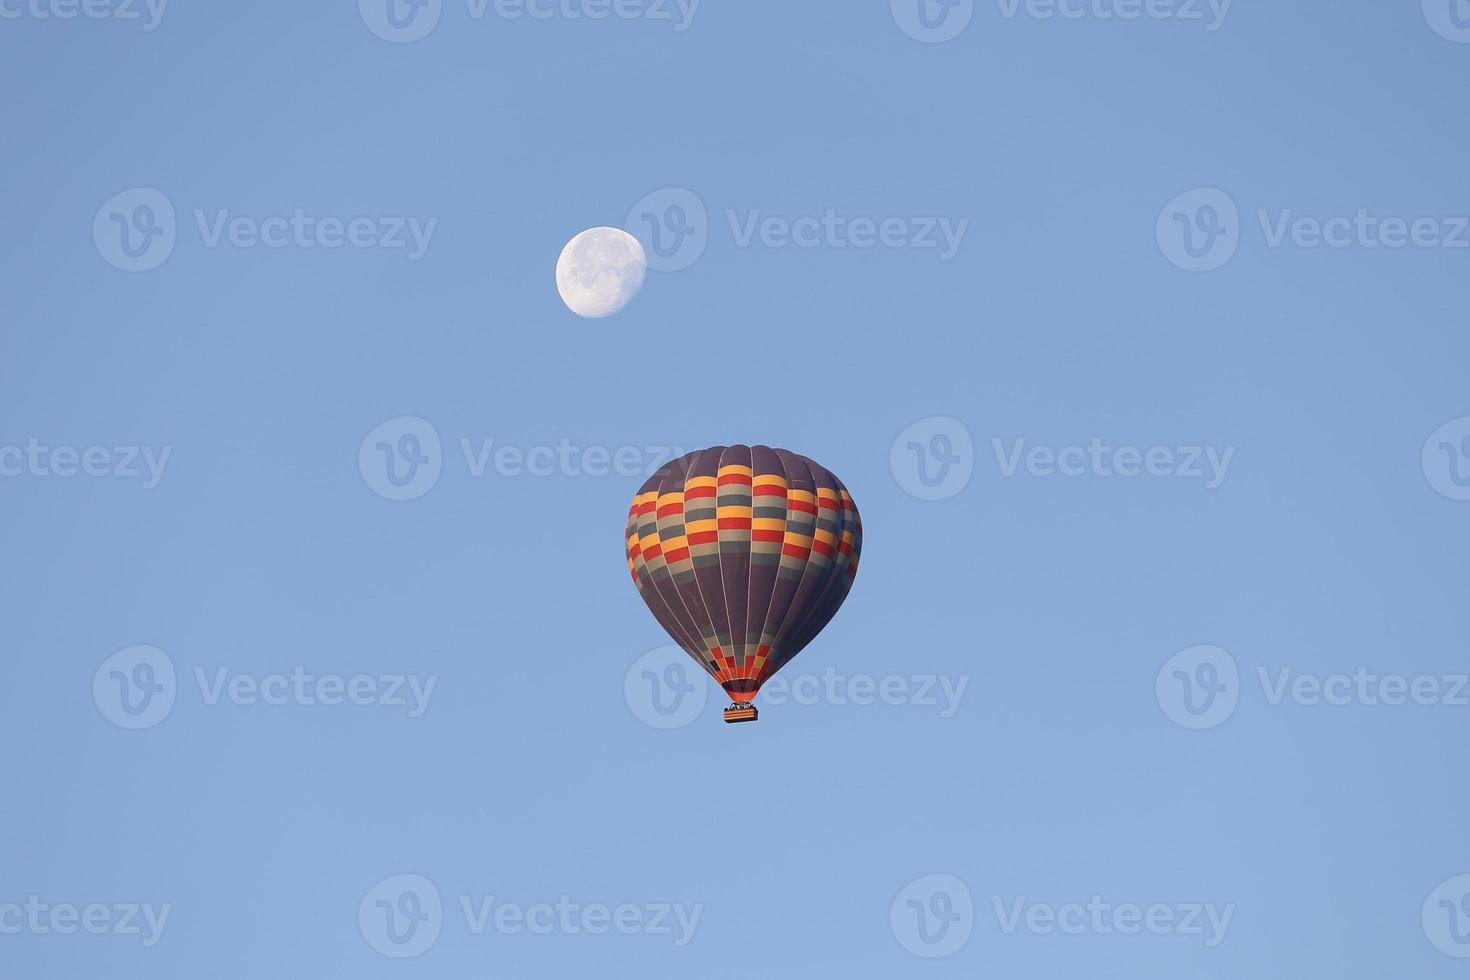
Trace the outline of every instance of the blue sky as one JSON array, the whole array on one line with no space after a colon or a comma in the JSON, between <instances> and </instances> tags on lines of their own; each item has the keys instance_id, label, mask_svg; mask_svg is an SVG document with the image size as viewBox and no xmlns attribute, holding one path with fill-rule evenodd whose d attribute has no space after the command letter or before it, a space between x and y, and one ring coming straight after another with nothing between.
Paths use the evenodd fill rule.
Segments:
<instances>
[{"instance_id":1,"label":"blue sky","mask_svg":"<svg viewBox=\"0 0 1470 980\"><path fill-rule=\"evenodd\" d=\"M1459 976L1470 947L1470 865L1462 765L1470 448L1465 85L1470 73L1470 5L1090 0L960 3L517 0L224 5L0 0L3 235L0 242L0 498L10 519L0 577L9 683L0 688L0 728L12 749L0 816L0 971L9 976L608 976ZM737 441L790 447L838 473L864 514L864 564L842 612L761 697L757 724L722 725L720 692L675 656L628 580L620 539L631 494L668 454ZM644 241L651 267L641 292L616 317L581 320L559 302L552 271L567 239L591 226L625 227Z\"/></svg>"}]
</instances>

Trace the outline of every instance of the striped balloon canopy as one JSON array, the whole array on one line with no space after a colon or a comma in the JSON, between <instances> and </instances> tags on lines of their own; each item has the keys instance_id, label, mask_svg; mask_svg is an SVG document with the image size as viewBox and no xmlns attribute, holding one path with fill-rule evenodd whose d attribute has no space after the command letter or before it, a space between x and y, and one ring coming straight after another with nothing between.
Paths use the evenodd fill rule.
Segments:
<instances>
[{"instance_id":1,"label":"striped balloon canopy","mask_svg":"<svg viewBox=\"0 0 1470 980\"><path fill-rule=\"evenodd\" d=\"M668 634L728 692L733 703L726 711L726 721L755 720L752 701L761 685L806 647L831 619L848 594L856 572L862 542L861 519L852 498L836 475L808 458L779 448L736 445L695 451L663 466L636 493L627 521L626 546L629 569L643 599Z\"/></svg>"}]
</instances>

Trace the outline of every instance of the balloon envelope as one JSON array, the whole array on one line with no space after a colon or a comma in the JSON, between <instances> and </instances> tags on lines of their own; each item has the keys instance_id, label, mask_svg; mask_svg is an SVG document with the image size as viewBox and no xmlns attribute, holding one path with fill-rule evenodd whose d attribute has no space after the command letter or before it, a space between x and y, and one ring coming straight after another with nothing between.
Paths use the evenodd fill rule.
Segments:
<instances>
[{"instance_id":1,"label":"balloon envelope","mask_svg":"<svg viewBox=\"0 0 1470 980\"><path fill-rule=\"evenodd\" d=\"M862 537L858 510L840 479L814 461L786 450L738 445L700 450L664 465L636 493L627 521L626 546L629 569L640 594L668 634L726 689L735 704L750 702L763 683L801 651L831 619L848 594L857 569Z\"/></svg>"}]
</instances>

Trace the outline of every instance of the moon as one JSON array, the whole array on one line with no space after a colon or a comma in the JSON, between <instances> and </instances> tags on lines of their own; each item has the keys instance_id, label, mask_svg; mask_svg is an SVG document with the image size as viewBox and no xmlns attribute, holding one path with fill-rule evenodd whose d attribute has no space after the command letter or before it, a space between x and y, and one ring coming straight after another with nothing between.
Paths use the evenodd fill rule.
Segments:
<instances>
[{"instance_id":1,"label":"moon","mask_svg":"<svg viewBox=\"0 0 1470 980\"><path fill-rule=\"evenodd\" d=\"M596 227L580 232L569 241L561 252L556 268L557 287L562 300L573 313L586 318L601 318L617 313L637 294L645 279L646 259L643 247L635 237L620 228Z\"/></svg>"}]
</instances>

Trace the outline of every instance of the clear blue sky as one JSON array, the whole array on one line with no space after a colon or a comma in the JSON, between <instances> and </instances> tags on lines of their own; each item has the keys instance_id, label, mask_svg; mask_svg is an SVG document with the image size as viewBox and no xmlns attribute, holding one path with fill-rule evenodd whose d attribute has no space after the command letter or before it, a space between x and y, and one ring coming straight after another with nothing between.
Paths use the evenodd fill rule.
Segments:
<instances>
[{"instance_id":1,"label":"clear blue sky","mask_svg":"<svg viewBox=\"0 0 1470 980\"><path fill-rule=\"evenodd\" d=\"M1470 925L1452 878L1470 871L1463 747L1469 709L1446 692L1467 668L1464 622L1470 457L1470 405L1470 248L1381 245L1385 218L1453 242L1467 198L1469 49L1447 3L1234 3L1224 16L1111 18L1126 1L1051 8L983 1L957 37L926 44L917 11L879 1L701 2L691 20L639 18L506 17L445 0L425 37L396 42L415 22L353 3L168 4L159 21L46 17L66 0L0 0L0 500L8 519L0 568L7 790L0 801L0 972L9 977L975 977L1459 977ZM785 673L821 694L764 698L757 724L722 725L719 692L668 730L638 695L666 640L630 584L619 539L639 473L598 472L614 452L740 442L788 446L837 472L863 510L864 564L846 607ZM634 203L671 187L692 191L704 251L683 253L613 319L579 320L560 303L551 276L562 245L584 227L637 225ZM1089 917L1076 936L1043 925L1092 901L1231 910L1225 934L1121 935ZM1436 703L1392 705L1354 685L1343 704L1312 704L1311 684L1359 671L1442 683ZM418 955L373 923L416 911L393 875L428 880L443 906ZM432 685L425 704L322 704L296 670L374 701L402 674ZM125 681L167 686L159 654L112 655L142 644L162 650L176 678L156 719L108 705ZM106 934L58 934L29 898L95 912ZM126 903L170 909L156 944L117 928ZM652 926L658 905L699 911L687 943ZM642 926L593 936L598 906L633 905ZM540 935L513 922L565 897L579 908ZM965 687L954 712L916 701L925 677ZM905 685L899 704L852 704L865 679ZM957 249L911 247L913 235L964 226ZM400 487L373 466L380 441L398 456Z\"/></svg>"}]
</instances>

